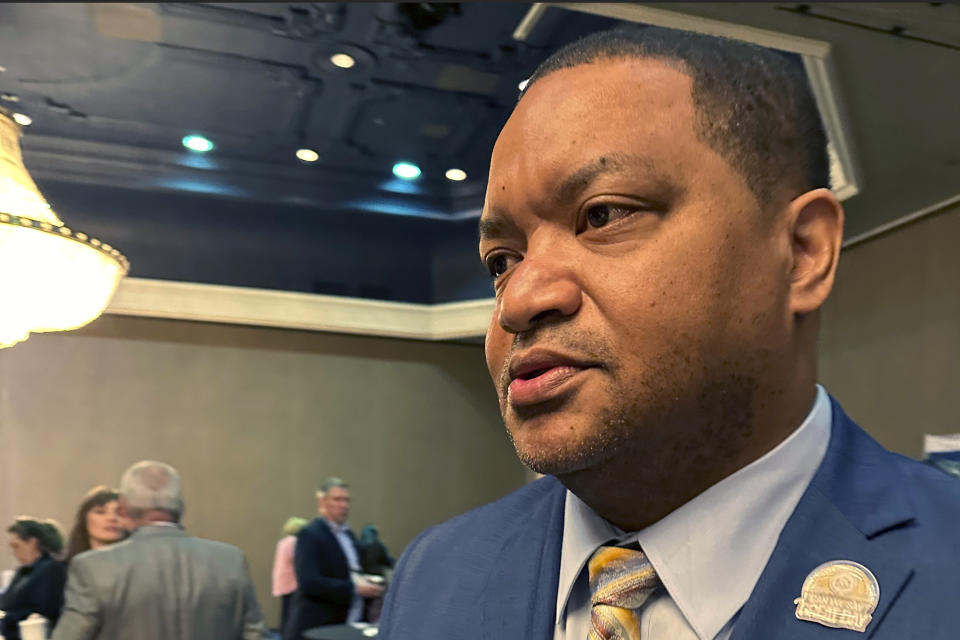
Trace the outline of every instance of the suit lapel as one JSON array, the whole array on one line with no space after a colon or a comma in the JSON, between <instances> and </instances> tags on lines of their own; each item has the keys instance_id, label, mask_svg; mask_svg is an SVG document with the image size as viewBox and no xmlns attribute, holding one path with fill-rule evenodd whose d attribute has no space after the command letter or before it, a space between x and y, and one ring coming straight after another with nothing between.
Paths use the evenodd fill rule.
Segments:
<instances>
[{"instance_id":1,"label":"suit lapel","mask_svg":"<svg viewBox=\"0 0 960 640\"><path fill-rule=\"evenodd\" d=\"M913 571L909 559L892 553L884 543L883 533L913 521L912 506L899 481L896 456L887 452L856 426L832 399L831 441L821 466L785 527L769 561L735 625L732 640L748 640L774 638L785 640L823 640L853 638L868 640L882 627L884 615L893 605ZM850 560L865 566L875 575L880 587L879 603L865 632L831 628L796 618L794 600L800 597L803 583L809 573L819 565L834 560Z\"/></svg>"},{"instance_id":2,"label":"suit lapel","mask_svg":"<svg viewBox=\"0 0 960 640\"><path fill-rule=\"evenodd\" d=\"M543 487L543 494L523 505L515 506L507 521L519 523L504 535L499 557L490 558L492 568L482 592L481 637L487 640L503 640L509 638L523 638L527 640L551 640L553 635L562 538L565 489L556 479L549 477L538 481Z\"/></svg>"}]
</instances>

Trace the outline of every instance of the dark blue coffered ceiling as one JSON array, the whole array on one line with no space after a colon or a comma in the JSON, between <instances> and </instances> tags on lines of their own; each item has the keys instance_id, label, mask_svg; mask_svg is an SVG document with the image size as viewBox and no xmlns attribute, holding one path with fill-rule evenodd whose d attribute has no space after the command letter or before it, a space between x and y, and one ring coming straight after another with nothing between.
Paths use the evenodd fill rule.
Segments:
<instances>
[{"instance_id":1,"label":"dark blue coffered ceiling","mask_svg":"<svg viewBox=\"0 0 960 640\"><path fill-rule=\"evenodd\" d=\"M517 99L518 85L550 52L584 34L619 24L615 20L552 7L522 42L512 37L531 3L78 3L0 3L0 105L31 116L23 141L26 166L68 225L98 236L125 251L132 263L131 276L418 302L439 302L488 297L491 291L476 255L476 219L483 199L489 155L498 132ZM832 42L836 57L839 90L849 103L851 128L864 176L864 191L848 203L848 233L866 230L957 191L957 51L942 42L960 13L950 5L816 5L814 10L790 10L793 5L683 3L660 7ZM204 155L185 150L180 139L194 133L209 137L217 147ZM424 173L411 183L392 176L391 167L400 159L417 163ZM352 69L337 68L329 57L344 52L356 61ZM293 154L304 146L320 154L316 163L301 162ZM468 179L453 183L443 176L448 168L464 169ZM821 19L832 10L844 19Z\"/></svg>"}]
</instances>

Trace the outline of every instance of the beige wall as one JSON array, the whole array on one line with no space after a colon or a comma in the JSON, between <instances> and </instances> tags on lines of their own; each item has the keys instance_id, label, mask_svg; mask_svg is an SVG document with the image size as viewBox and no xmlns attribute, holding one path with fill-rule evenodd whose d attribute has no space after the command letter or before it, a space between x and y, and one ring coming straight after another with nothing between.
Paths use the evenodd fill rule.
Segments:
<instances>
[{"instance_id":1,"label":"beige wall","mask_svg":"<svg viewBox=\"0 0 960 640\"><path fill-rule=\"evenodd\" d=\"M920 458L924 433L960 433L960 238L960 207L956 207L843 251L836 286L824 312L821 339L820 379L844 406L847 412L886 447L911 456Z\"/></svg>"},{"instance_id":2,"label":"beige wall","mask_svg":"<svg viewBox=\"0 0 960 640\"><path fill-rule=\"evenodd\" d=\"M66 527L83 492L97 483L117 484L124 468L140 458L157 458L173 464L182 472L187 509L185 522L192 533L236 544L247 553L261 602L274 625L278 612L268 589L273 549L283 522L290 515L312 516L315 512L314 487L325 475L339 475L351 481L355 503L351 522L356 530L369 522L377 524L390 550L397 555L421 529L509 492L528 479L507 441L483 362L482 347L106 316L81 332L35 336L14 348L0 351L0 522L22 513L55 517ZM13 558L0 550L0 569L13 566Z\"/></svg>"}]
</instances>

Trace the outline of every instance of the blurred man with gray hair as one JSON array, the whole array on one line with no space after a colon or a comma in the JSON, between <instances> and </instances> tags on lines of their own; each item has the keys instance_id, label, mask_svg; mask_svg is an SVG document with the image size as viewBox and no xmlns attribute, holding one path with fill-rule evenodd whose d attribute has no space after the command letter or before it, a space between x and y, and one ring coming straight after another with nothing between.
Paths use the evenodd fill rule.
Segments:
<instances>
[{"instance_id":1,"label":"blurred man with gray hair","mask_svg":"<svg viewBox=\"0 0 960 640\"><path fill-rule=\"evenodd\" d=\"M134 534L124 542L78 555L70 563L64 611L53 633L52 640L261 640L267 636L243 552L234 546L189 536L179 523L184 510L178 472L168 464L154 461L141 461L129 468L121 479L120 509L134 523Z\"/></svg>"}]
</instances>

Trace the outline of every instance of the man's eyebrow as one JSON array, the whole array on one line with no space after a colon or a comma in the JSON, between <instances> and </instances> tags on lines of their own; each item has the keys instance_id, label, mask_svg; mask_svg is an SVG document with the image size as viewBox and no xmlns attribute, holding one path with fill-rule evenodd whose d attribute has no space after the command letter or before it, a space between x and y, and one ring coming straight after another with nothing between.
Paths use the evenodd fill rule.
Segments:
<instances>
[{"instance_id":1,"label":"man's eyebrow","mask_svg":"<svg viewBox=\"0 0 960 640\"><path fill-rule=\"evenodd\" d=\"M563 180L556 192L557 202L564 203L574 200L577 196L602 174L622 171L632 168L639 168L650 174L654 182L663 183L669 182L653 159L647 156L624 153L610 153L603 155L579 168ZM481 241L501 238L519 234L519 229L510 214L503 207L493 206L481 216L478 226L479 236Z\"/></svg>"},{"instance_id":2,"label":"man's eyebrow","mask_svg":"<svg viewBox=\"0 0 960 640\"><path fill-rule=\"evenodd\" d=\"M632 167L638 167L654 175L655 179L662 180L662 173L650 157L633 154L613 153L601 156L578 169L568 177L564 179L557 190L557 200L562 203L572 201L601 174L616 172Z\"/></svg>"},{"instance_id":3,"label":"man's eyebrow","mask_svg":"<svg viewBox=\"0 0 960 640\"><path fill-rule=\"evenodd\" d=\"M517 226L508 213L503 209L499 207L491 207L489 215L481 218L478 224L479 237L481 241L497 238L502 238L507 236L516 234L519 230Z\"/></svg>"}]
</instances>

